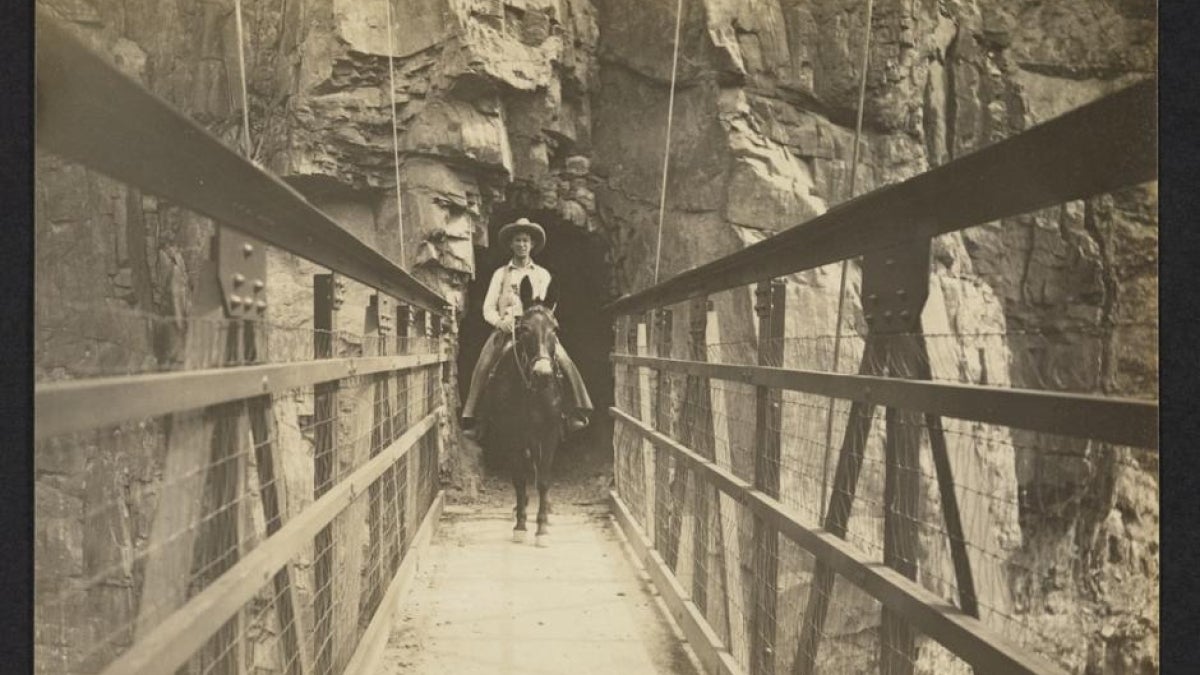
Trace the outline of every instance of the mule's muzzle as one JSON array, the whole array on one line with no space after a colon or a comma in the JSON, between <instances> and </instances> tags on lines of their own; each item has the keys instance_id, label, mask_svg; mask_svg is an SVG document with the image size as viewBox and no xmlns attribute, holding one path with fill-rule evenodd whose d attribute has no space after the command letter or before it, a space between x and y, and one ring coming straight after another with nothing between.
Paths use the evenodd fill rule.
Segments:
<instances>
[{"instance_id":1,"label":"mule's muzzle","mask_svg":"<svg viewBox=\"0 0 1200 675\"><path fill-rule=\"evenodd\" d=\"M553 375L553 366L551 360L548 358L541 358L532 364L531 373L533 377L541 379L548 378Z\"/></svg>"}]
</instances>

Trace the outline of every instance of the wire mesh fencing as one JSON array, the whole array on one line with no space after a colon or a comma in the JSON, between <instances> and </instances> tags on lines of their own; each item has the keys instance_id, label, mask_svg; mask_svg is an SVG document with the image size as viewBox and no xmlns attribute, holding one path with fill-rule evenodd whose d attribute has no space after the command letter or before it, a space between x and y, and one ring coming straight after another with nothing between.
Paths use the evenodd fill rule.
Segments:
<instances>
[{"instance_id":1,"label":"wire mesh fencing","mask_svg":"<svg viewBox=\"0 0 1200 675\"><path fill-rule=\"evenodd\" d=\"M66 401L70 409L40 405L39 420L80 419L66 432L39 433L35 451L35 665L39 673L181 672L186 673L342 673L363 658L365 643L395 608L387 603L416 536L437 501L440 455L439 421L444 407L441 318L273 247L268 252L264 312L248 316L228 312L218 280L217 223L50 156L41 156L42 169L71 179L43 181L39 215L35 325L37 401ZM94 223L74 223L56 214L67 183L89 185L88 199L124 204L120 214L99 210ZM158 258L160 265L115 275L100 254L114 242L98 240L98 251L72 259L61 255L81 233L119 234L115 247L121 270ZM261 373L261 391L250 395L231 389L245 373ZM170 413L124 414L141 406Z\"/></svg>"},{"instance_id":2,"label":"wire mesh fencing","mask_svg":"<svg viewBox=\"0 0 1200 675\"><path fill-rule=\"evenodd\" d=\"M74 673L99 672L214 583L293 518L313 506L315 492L326 492L351 475L439 406L419 379L431 376L428 372L389 374L338 383L336 415L322 416L313 387L299 388L253 401L233 403L46 440L36 455L38 505L35 606L39 672ZM224 626L189 663L187 672L238 672L238 662L256 672L294 672L303 646L315 655L335 650L325 672L340 673L382 598L437 491L437 427L420 435L415 448L384 469L329 525L330 532L305 545L239 613L237 627ZM312 457L322 442L330 442L337 465L326 481L318 482ZM328 634L310 643L322 624L357 627L358 633ZM337 564L322 574L320 565L337 551ZM70 498L74 487L82 488L83 498ZM313 627L313 637L297 626ZM318 609L327 596L333 603Z\"/></svg>"},{"instance_id":3,"label":"wire mesh fencing","mask_svg":"<svg viewBox=\"0 0 1200 675\"><path fill-rule=\"evenodd\" d=\"M1056 344L1103 342L1117 332L1155 333L1155 325L1113 326L1110 334L1018 331L840 336L838 363L832 362L834 335L770 335L752 318L750 335L731 340L710 324L719 318L711 302L672 306L673 322L660 314L619 319L614 355L616 418L614 453L617 494L729 655L747 672L972 672L972 665L957 654L962 645L944 644L817 557L809 545L774 526L778 521L746 495L750 490L769 497L804 531L841 537L865 564L883 564L915 582L929 603L939 602L977 620L993 639L1070 672L1081 670L1104 625L1140 623L1157 609L1157 516L1123 502L1130 491L1114 489L1114 482L1136 482L1148 500L1157 497L1157 450L938 415L795 390L756 386L752 376L702 377L679 361L908 379L1003 388L1042 386L1053 392L1076 388L1054 379L1013 382L1014 363ZM751 308L745 289L717 297L716 303ZM1119 617L1103 617L1106 597L1128 598ZM925 350L917 367L896 345L915 343ZM623 357L671 359L638 362Z\"/></svg>"}]
</instances>

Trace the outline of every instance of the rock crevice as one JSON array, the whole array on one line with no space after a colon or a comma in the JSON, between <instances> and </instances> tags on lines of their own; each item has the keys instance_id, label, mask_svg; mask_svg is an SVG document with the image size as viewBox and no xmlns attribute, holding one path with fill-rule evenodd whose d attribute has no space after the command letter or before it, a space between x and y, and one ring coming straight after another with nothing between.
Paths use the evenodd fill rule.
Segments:
<instances>
[{"instance_id":1,"label":"rock crevice","mask_svg":"<svg viewBox=\"0 0 1200 675\"><path fill-rule=\"evenodd\" d=\"M500 214L535 213L603 242L615 295L644 289L653 282L676 4L635 0L415 0L391 3L394 72L389 72L386 1L290 0L244 7L248 101L241 100L231 0L189 5L144 1L38 0L41 5L125 72L238 148L243 110L248 105L254 158L279 174L347 228L448 297L460 312ZM879 0L869 28L861 0L685 0L680 44L659 278L695 267L811 219L848 198L863 39L872 37L856 195L894 184L1110 93L1155 70L1157 53L1154 19L1143 3L1102 0ZM923 317L936 377L957 382L1157 397L1157 186L1151 184L982 225L934 240L930 298ZM951 448L961 485L979 490L969 537L987 554L974 557L991 620L1074 671L1136 673L1157 668L1157 465L1136 451L963 423ZM199 349L195 332L214 224L49 155L37 157L36 366L39 381L216 364L221 355ZM104 564L143 552L159 504L167 429L151 426L89 447L90 469L54 442L38 454L39 595L56 578L78 584ZM859 265L851 262L845 313L837 317L838 268L831 266L788 276L788 367L830 368L829 338L840 318L847 334L840 371L857 369L865 333ZM83 596L65 635L39 637L38 652L65 673L95 669L65 644L97 627L86 607L105 606L110 617L136 618L143 569L123 566ZM271 322L300 333L311 328L311 264L273 254ZM739 289L712 298L722 342L747 348L757 339L752 290ZM949 596L953 575L944 541L929 534L922 539L922 583ZM843 614L830 620L846 641L864 640L878 626L851 597ZM290 495L311 495L311 457L288 457ZM363 334L368 288L348 297L343 326L349 336ZM784 424L796 437L824 439L824 420L789 413ZM881 540L881 519L856 513L851 532L868 546ZM921 516L933 525L939 516L939 496L926 479ZM796 495L818 494L821 476L790 477ZM753 419L734 391L726 411L731 418ZM452 456L459 452L454 422L441 431ZM730 426L731 446L752 448L752 438ZM801 595L807 573L800 567L785 594ZM98 503L122 505L99 521L89 515ZM881 489L882 475L864 477L863 495ZM949 666L930 648L923 657L935 671ZM311 414L312 402L297 400L287 414ZM795 411L825 403L788 398ZM447 404L454 408L457 373L452 373Z\"/></svg>"}]
</instances>

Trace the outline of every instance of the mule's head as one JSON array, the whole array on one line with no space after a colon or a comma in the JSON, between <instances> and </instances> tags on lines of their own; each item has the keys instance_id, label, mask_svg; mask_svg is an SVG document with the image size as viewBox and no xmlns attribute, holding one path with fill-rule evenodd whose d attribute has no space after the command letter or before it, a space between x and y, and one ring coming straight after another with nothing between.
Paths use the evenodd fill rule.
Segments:
<instances>
[{"instance_id":1,"label":"mule's head","mask_svg":"<svg viewBox=\"0 0 1200 675\"><path fill-rule=\"evenodd\" d=\"M547 291L547 297L542 299L534 299L532 285L527 277L520 283L519 294L524 312L516 327L515 341L528 363L530 381L536 386L542 386L553 379L555 372L554 366L557 347L557 322L554 316L554 304L551 289Z\"/></svg>"}]
</instances>

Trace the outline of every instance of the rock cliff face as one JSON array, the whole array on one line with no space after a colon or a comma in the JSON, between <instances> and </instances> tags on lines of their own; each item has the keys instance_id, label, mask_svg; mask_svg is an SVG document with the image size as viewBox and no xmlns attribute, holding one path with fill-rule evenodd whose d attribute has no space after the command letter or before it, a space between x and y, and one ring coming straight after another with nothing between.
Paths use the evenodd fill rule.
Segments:
<instances>
[{"instance_id":1,"label":"rock cliff face","mask_svg":"<svg viewBox=\"0 0 1200 675\"><path fill-rule=\"evenodd\" d=\"M594 7L580 0L369 2L298 0L280 3L243 3L247 101L242 101L233 0L184 5L147 1L45 0L41 9L137 80L235 147L240 143L242 110L248 105L253 159L284 177L343 225L463 307L466 284L476 272L475 245L487 245L491 207L501 199L584 229L595 229L595 205L586 151L591 131L589 112L597 30ZM39 381L223 364L221 323L195 320L215 228L211 222L49 155L38 156L35 360ZM46 443L38 463L38 663L46 672L93 672L184 598L167 593L148 601L146 565L137 556L148 551L169 469L164 449L171 430L155 422ZM273 250L269 260L268 348L273 359L311 358L311 278L320 268ZM295 423L312 412L312 400L276 401L290 455L284 457L289 511L295 513L313 493L311 438L302 437ZM342 351L362 352L368 289L353 285L338 315ZM453 453L454 423L441 430ZM396 151L402 159L398 180L394 168ZM358 621L349 615L339 622L352 628ZM204 489L195 479L184 488Z\"/></svg>"},{"instance_id":2,"label":"rock cliff face","mask_svg":"<svg viewBox=\"0 0 1200 675\"><path fill-rule=\"evenodd\" d=\"M663 279L808 218L847 198L866 3L847 0L701 0L684 4L661 262ZM1133 396L1156 396L1157 248L1154 184L966 230L935 241L933 286L923 320L938 379ZM972 563L993 623L1077 671L1150 672L1157 664L1157 463L1141 453L1000 429L950 429L957 479L980 495L970 539L989 553ZM896 182L1060 114L1153 72L1157 54L1151 5L1126 2L891 2L875 2L858 193ZM617 254L615 275L626 291L651 284L672 57L673 4L598 0L601 63L594 105L595 172L604 179L597 192L605 229ZM831 267L789 278L788 336L800 345L820 345L835 325L837 271ZM722 339L736 343L754 339L752 299L744 293L715 296ZM953 577L936 537L924 541L922 581L935 589ZM846 322L852 347L862 331L858 270L851 268ZM785 412L785 433L823 443L823 420ZM822 349L809 347L787 353L788 365L829 368L828 341ZM793 483L796 499L815 513L820 470ZM864 511L852 517L851 531L876 544L881 535ZM937 495L928 495L922 517L939 518ZM843 372L858 367L853 356L838 363Z\"/></svg>"},{"instance_id":3,"label":"rock cliff face","mask_svg":"<svg viewBox=\"0 0 1200 675\"><path fill-rule=\"evenodd\" d=\"M183 5L150 1L38 0L42 7L144 84L235 146L247 103L254 156L365 240L465 308L464 294L499 213L526 212L589 232L607 249L614 286L596 292L630 292L653 282L675 3L628 0L300 0L244 3L248 102L241 100L232 0ZM685 0L659 278L671 276L822 213L847 198L866 4L862 0ZM1156 396L1157 254L1156 186L1150 185L967 230L935 242L934 278L923 324L930 337L936 378L1134 396ZM984 492L967 535L990 554L973 560L998 625L1020 624L1018 633L1076 671L1149 672L1157 667L1157 465L1140 454L1004 429L953 428L963 484ZM1154 5L1131 0L876 0L857 193L899 181L1069 110L1155 70ZM38 378L57 379L212 363L217 356L183 348L170 327L189 315L210 246L212 223L49 156L38 157L36 331ZM38 466L39 582L67 571L82 580L144 545L157 504L162 429L142 428L121 443L98 441L87 466L52 451ZM793 344L827 346L789 350L788 365L829 368L827 337L836 323L838 271L834 266L790 277L787 333ZM298 333L311 328L308 281L316 268L285 255L272 255L270 321ZM722 342L747 344L756 338L752 295L738 291L714 297ZM138 614L139 570L114 572L99 598L114 616ZM864 326L858 299L859 270L851 265L842 371L856 368ZM952 576L940 540L927 537L922 581L941 591ZM76 635L39 635L38 648L56 657L97 629L81 610ZM347 334L362 333L366 291L358 289L338 321ZM797 414L784 419L789 433L823 442L824 420ZM821 478L796 474L787 489L814 506ZM294 457L295 494L311 494L311 460ZM120 494L124 505L102 529L93 507ZM878 541L880 523L864 516L851 529L865 541ZM922 508L937 518L937 489L929 489ZM677 345L686 345L686 321L677 321ZM85 670L85 658L54 665Z\"/></svg>"}]
</instances>

